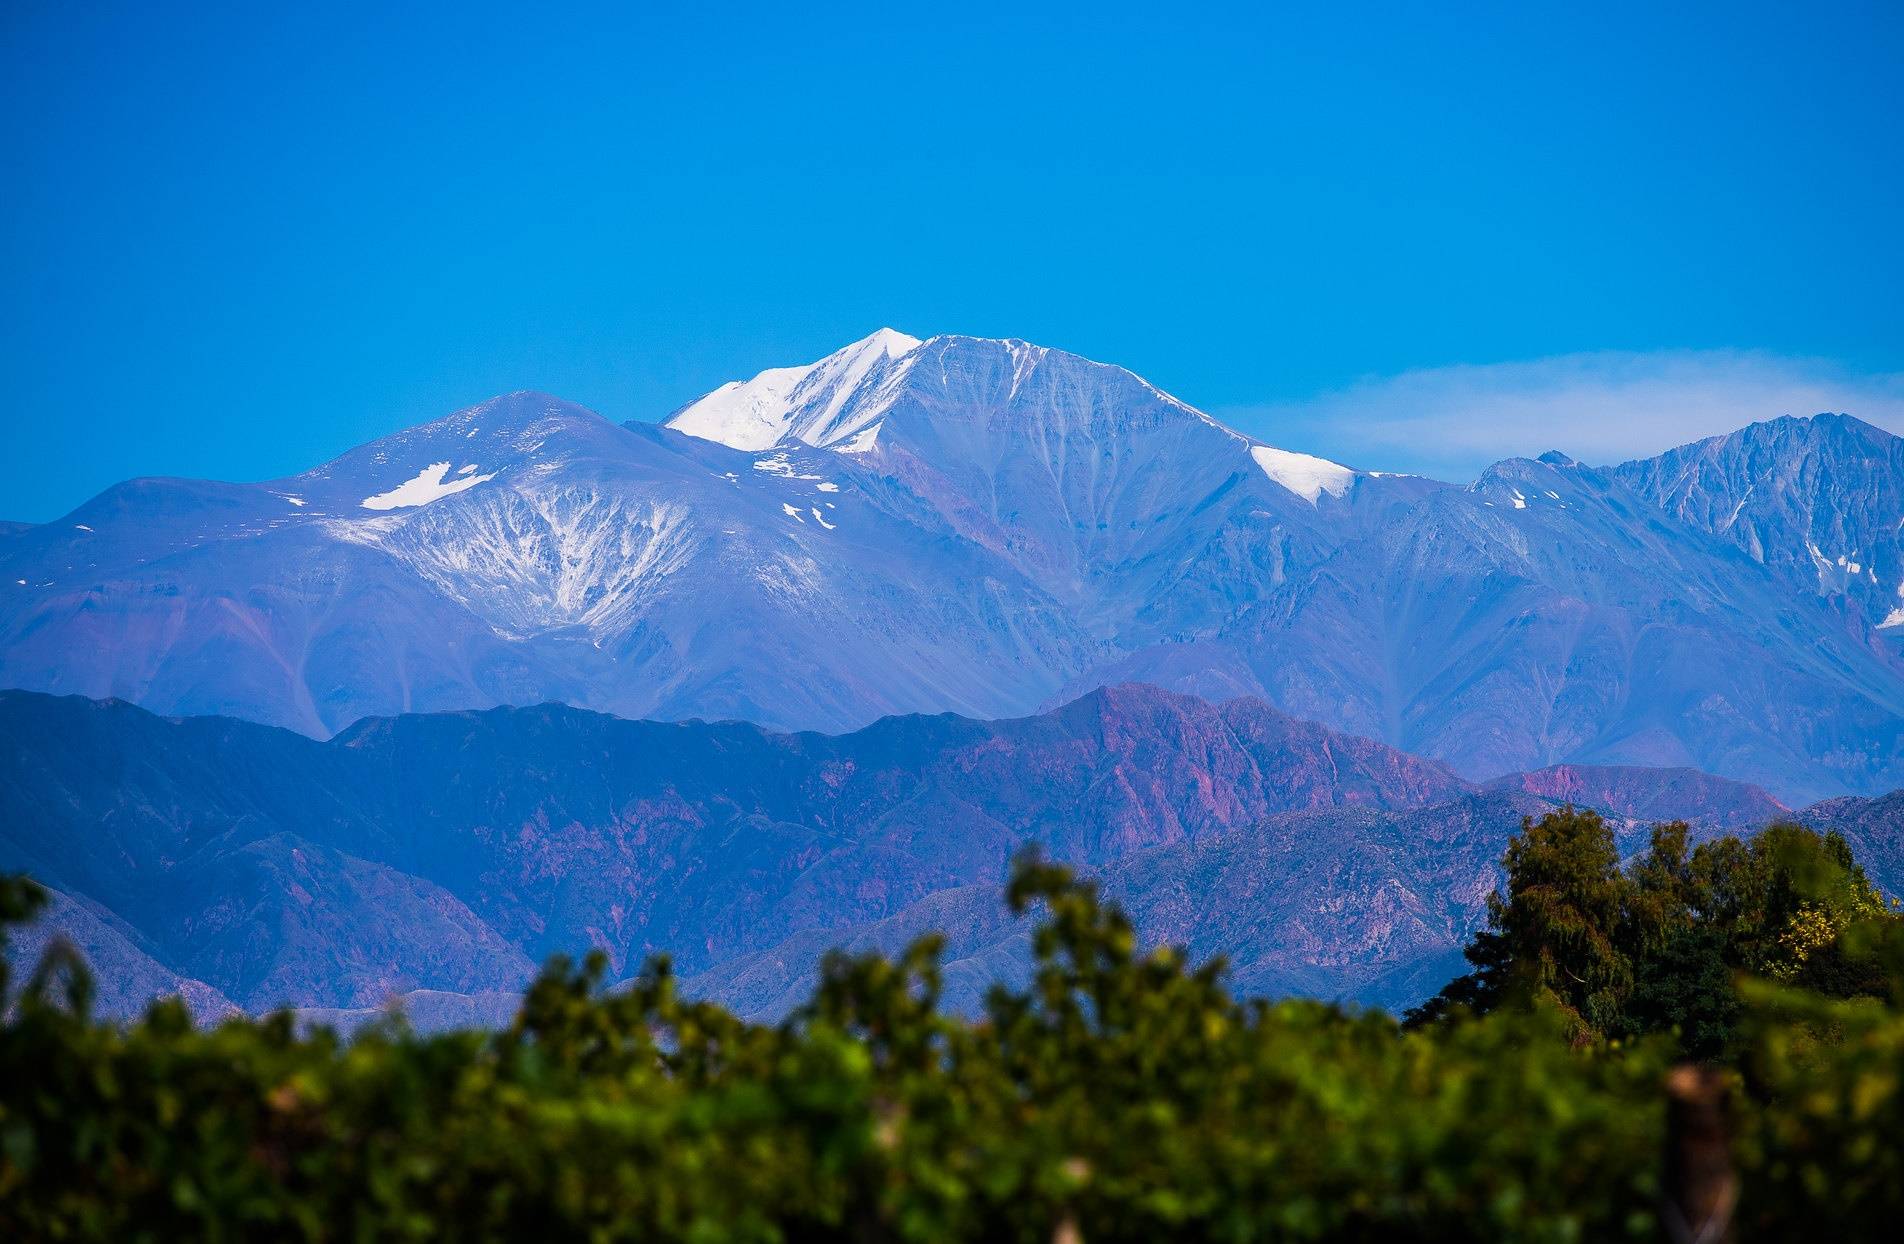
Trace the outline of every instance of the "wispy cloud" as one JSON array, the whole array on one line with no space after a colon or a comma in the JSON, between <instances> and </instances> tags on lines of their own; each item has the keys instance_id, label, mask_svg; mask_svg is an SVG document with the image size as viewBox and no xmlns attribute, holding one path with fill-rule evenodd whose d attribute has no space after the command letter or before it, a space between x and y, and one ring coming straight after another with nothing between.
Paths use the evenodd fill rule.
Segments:
<instances>
[{"instance_id":1,"label":"wispy cloud","mask_svg":"<svg viewBox=\"0 0 1904 1244\"><path fill-rule=\"evenodd\" d=\"M1614 463L1781 415L1841 411L1904 435L1904 375L1857 375L1829 362L1733 351L1675 351L1671 352L1579 354L1512 363L1434 368L1367 380L1308 401L1234 408L1213 412L1236 427L1294 449L1324 454L1356 465L1466 480L1495 459L1558 449L1586 462Z\"/></svg>"}]
</instances>

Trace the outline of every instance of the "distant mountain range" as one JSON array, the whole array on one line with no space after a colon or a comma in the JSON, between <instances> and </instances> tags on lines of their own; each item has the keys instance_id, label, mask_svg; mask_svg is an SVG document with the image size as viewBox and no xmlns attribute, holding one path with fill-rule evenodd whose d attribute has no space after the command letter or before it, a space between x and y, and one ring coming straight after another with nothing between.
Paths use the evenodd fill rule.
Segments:
<instances>
[{"instance_id":1,"label":"distant mountain range","mask_svg":"<svg viewBox=\"0 0 1904 1244\"><path fill-rule=\"evenodd\" d=\"M26 870L57 892L57 905L21 954L62 930L107 969L110 1005L127 1011L152 992L183 990L201 1015L290 1004L346 1024L401 996L422 1023L497 1019L547 954L601 947L621 977L665 949L694 989L761 1016L777 1014L803 992L819 956L835 944L894 946L929 928L948 932L952 1000L969 1005L989 980L1024 968L1024 927L1007 916L998 891L1013 853L1030 842L1095 874L1133 912L1143 936L1229 957L1240 989L1403 1004L1433 991L1448 975L1496 880L1500 850L1521 819L1568 801L1604 810L1635 849L1649 820L1685 816L1706 831L1754 826L1786 813L1763 789L1686 771L1580 767L1516 775L1482 789L1441 764L1290 717L1256 699L1217 704L1148 687L1110 687L1035 717L984 722L950 715L892 717L849 735L782 734L744 723L641 723L558 705L369 719L327 741L229 718L164 719L126 703L0 692L0 871ZM1904 890L1904 806L1851 798L1822 806L1849 826L1882 884Z\"/></svg>"},{"instance_id":2,"label":"distant mountain range","mask_svg":"<svg viewBox=\"0 0 1904 1244\"><path fill-rule=\"evenodd\" d=\"M615 425L555 397L516 393L367 445L302 475L255 485L144 478L114 487L54 524L0 526L0 688L0 811L0 869L27 869L57 893L20 955L61 931L104 968L110 1009L180 990L201 1016L288 1003L346 1024L399 995L424 1024L497 1018L547 954L600 946L621 975L665 949L695 988L760 1016L785 1010L832 945L895 947L928 927L947 931L954 1002L1024 968L1028 948L997 892L1012 855L1029 842L1096 874L1151 938L1230 958L1240 989L1402 1004L1432 991L1454 970L1518 820L1568 802L1602 809L1634 848L1648 822L1685 817L1707 831L1754 828L1789 812L1844 828L1883 885L1904 889L1903 806L1904 760L1904 440L1841 415L1781 419L1610 468L1550 455L1499 462L1466 487L1340 465L1243 436L1124 370L1025 342L881 332L819 361L723 386L657 424Z\"/></svg>"},{"instance_id":3,"label":"distant mountain range","mask_svg":"<svg viewBox=\"0 0 1904 1244\"><path fill-rule=\"evenodd\" d=\"M1556 765L1684 766L1759 784L1790 802L1904 786L1903 441L1842 415L1780 420L1609 469L1553 455L1500 462L1467 487L1350 468L1244 437L1124 370L1022 342L878 333L811 366L775 369L708 394L660 425L617 426L555 397L517 393L372 443L300 476L253 485L147 478L116 486L55 523L0 530L0 686L125 699L163 713L234 715L324 738L365 716L560 701L629 717L742 719L779 729L854 730L888 714L951 711L986 718L1027 714L1112 683L1148 682L1218 700L1240 695L1442 762L1472 781Z\"/></svg>"}]
</instances>

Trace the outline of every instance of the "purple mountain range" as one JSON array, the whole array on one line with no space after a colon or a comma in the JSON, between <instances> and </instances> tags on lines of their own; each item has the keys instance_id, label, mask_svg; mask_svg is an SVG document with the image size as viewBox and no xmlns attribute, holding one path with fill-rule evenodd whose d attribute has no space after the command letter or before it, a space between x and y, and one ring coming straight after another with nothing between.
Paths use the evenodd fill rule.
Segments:
<instances>
[{"instance_id":1,"label":"purple mountain range","mask_svg":"<svg viewBox=\"0 0 1904 1244\"><path fill-rule=\"evenodd\" d=\"M112 1007L181 989L201 1015L289 1004L347 1023L399 995L423 1023L493 1019L545 955L599 946L624 975L664 949L698 989L762 1016L785 1010L831 945L892 946L930 927L949 932L955 999L1024 967L1023 929L1004 914L997 887L1014 852L1033 843L1098 875L1150 937L1229 957L1241 987L1399 1004L1433 991L1452 970L1518 819L1568 802L1603 809L1633 847L1649 821L1685 817L1709 831L1752 828L1789 812L1845 828L1881 884L1903 883L1895 789L1904 776L1904 440L1842 415L1781 419L1610 468L1554 454L1497 463L1468 486L1352 468L1246 437L1122 369L1023 342L879 332L822 360L723 386L657 424L618 425L545 394L515 393L369 444L298 476L251 485L149 478L119 484L52 524L0 524L0 688L0 869L28 869L57 893L22 954L60 932L108 969Z\"/></svg>"},{"instance_id":2,"label":"purple mountain range","mask_svg":"<svg viewBox=\"0 0 1904 1244\"><path fill-rule=\"evenodd\" d=\"M1030 843L1099 876L1149 937L1228 957L1242 989L1401 1004L1438 988L1482 914L1504 842L1521 820L1567 802L1600 808L1636 848L1649 820L1685 816L1706 832L1755 826L1786 813L1763 789L1688 772L1574 767L1475 786L1442 764L1290 717L1256 699L1223 704L1138 686L1109 688L1036 716L987 722L949 715L892 717L847 735L772 732L748 723L636 722L558 705L369 719L327 741L229 718L163 719L124 702L0 692L0 870L27 870L59 895L41 938L63 931L109 968L121 1005L182 987L204 1014L289 1004L344 1018L404 996L426 1023L500 1017L540 959L600 947L621 976L665 950L696 990L765 1016L786 1009L832 945L894 945L933 927L950 934L955 1001L1024 966L1024 927L1008 918L998 889L1014 854ZM1904 886L1897 815L1879 807L1859 840L1880 882ZM1871 801L1850 800L1831 815L1848 822Z\"/></svg>"},{"instance_id":3,"label":"purple mountain range","mask_svg":"<svg viewBox=\"0 0 1904 1244\"><path fill-rule=\"evenodd\" d=\"M772 370L694 401L663 425L616 426L557 398L515 393L373 443L299 476L253 485L149 478L118 485L56 522L0 532L0 686L126 699L161 712L235 715L325 738L367 715L560 701L633 717L743 719L782 729L854 729L891 713L1024 714L1115 682L1144 681L1217 699L1241 695L1444 762L1471 780L1558 764L1687 766L1762 785L1790 801L1904 786L1904 596L1903 441L1843 416L1780 420L1608 470L1554 455L1499 463L1467 487L1346 467L1241 436L1125 370L1021 342L880 332L813 365Z\"/></svg>"}]
</instances>

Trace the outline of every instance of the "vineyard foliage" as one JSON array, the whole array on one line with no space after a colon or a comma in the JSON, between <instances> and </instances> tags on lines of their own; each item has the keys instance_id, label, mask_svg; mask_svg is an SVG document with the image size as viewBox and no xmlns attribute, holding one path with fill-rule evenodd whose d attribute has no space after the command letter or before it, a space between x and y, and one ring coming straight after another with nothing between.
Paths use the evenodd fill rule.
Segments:
<instances>
[{"instance_id":1,"label":"vineyard foliage","mask_svg":"<svg viewBox=\"0 0 1904 1244\"><path fill-rule=\"evenodd\" d=\"M1030 858L1017 866L1008 900L1034 917L1035 975L1024 989L995 988L975 1020L939 1008L939 942L923 938L898 958L833 956L807 1004L781 1025L757 1025L681 995L664 961L624 989L605 989L603 958L550 962L506 1031L416 1035L394 1020L344 1041L328 1031L301 1032L288 1013L195 1029L181 1003L160 1002L131 1025L89 1019L85 966L57 956L8 990L0 1041L0 1238L103 1240L393 1239L900 1240L1655 1240L1666 1117L1661 1083L1685 1044L1677 1030L1613 1037L1553 989L1506 990L1480 1014L1456 1000L1408 1031L1388 1017L1305 1001L1241 1002L1228 992L1221 967L1142 947L1128 920L1065 869ZM1735 975L1725 1033L1741 1239L1884 1238L1904 1214L1904 1016L1893 997L1836 997L1773 972ZM1770 963L1811 962L1829 946L1859 981L1897 978L1888 912L1818 930L1837 908L1799 901L1764 949ZM1523 937L1512 870L1496 927L1524 940L1488 952L1513 979L1546 979L1510 965L1530 945L1569 977L1580 955L1597 970L1582 986L1601 1020L1626 1008L1647 971L1577 938L1558 956ZM31 914L39 891L20 878L0 882L0 926ZM1619 870L1593 872L1581 892L1617 921L1603 894ZM1537 825L1515 839L1525 855Z\"/></svg>"}]
</instances>

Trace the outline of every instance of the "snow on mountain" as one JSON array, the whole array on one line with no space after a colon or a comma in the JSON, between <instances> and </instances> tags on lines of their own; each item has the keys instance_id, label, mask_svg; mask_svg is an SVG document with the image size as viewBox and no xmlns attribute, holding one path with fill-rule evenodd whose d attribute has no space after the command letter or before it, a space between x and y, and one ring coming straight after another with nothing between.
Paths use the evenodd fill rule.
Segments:
<instances>
[{"instance_id":1,"label":"snow on mountain","mask_svg":"<svg viewBox=\"0 0 1904 1244\"><path fill-rule=\"evenodd\" d=\"M454 478L447 478L452 463L445 461L432 464L424 468L414 477L394 489L365 498L360 504L368 510L388 510L426 505L432 501L463 491L494 478L494 473L476 475L476 464L467 464L460 469ZM286 497L293 504L302 506L302 500Z\"/></svg>"},{"instance_id":2,"label":"snow on mountain","mask_svg":"<svg viewBox=\"0 0 1904 1244\"><path fill-rule=\"evenodd\" d=\"M1652 459L1626 463L1616 470L1621 480L1680 519L1736 546L1802 592L1851 607L1864 625L1891 629L1904 623L1904 440L1846 415L1822 414L1810 418L1784 417L1678 448Z\"/></svg>"},{"instance_id":3,"label":"snow on mountain","mask_svg":"<svg viewBox=\"0 0 1904 1244\"><path fill-rule=\"evenodd\" d=\"M742 420L742 435L722 422L735 394L725 389L677 414L668 425L756 447L776 428L775 446L811 444L860 458L934 509L962 537L994 553L1067 604L1090 635L1112 645L1153 642L1279 580L1290 567L1315 564L1362 521L1397 500L1442 487L1429 481L1371 477L1315 458L1270 448L1236 432L1125 369L1019 340L940 336L920 342L878 334L802 372L793 389L769 376L775 394L770 421ZM838 383L854 376L858 387L846 393Z\"/></svg>"},{"instance_id":4,"label":"snow on mountain","mask_svg":"<svg viewBox=\"0 0 1904 1244\"><path fill-rule=\"evenodd\" d=\"M1105 684L1139 679L1215 698L1259 694L1286 710L1447 761L1474 778L1568 762L1686 765L1763 784L1788 800L1904 784L1904 666L1872 628L1904 618L1899 441L1853 420L1781 421L1607 471L1557 455L1498 463L1468 488L1347 467L1242 436L1122 368L1018 341L881 332L806 367L773 370L685 406L666 426L614 424L545 394L516 393L370 443L297 477L253 485L141 479L114 487L58 522L0 533L0 685L126 698L164 712L227 712L326 736L364 714L560 700L630 716L747 718L773 727L848 729L895 711L1015 714Z\"/></svg>"},{"instance_id":5,"label":"snow on mountain","mask_svg":"<svg viewBox=\"0 0 1904 1244\"><path fill-rule=\"evenodd\" d=\"M856 438L878 414L878 396L901 368L901 363L922 341L885 327L869 336L809 366L768 369L747 382L730 382L673 414L667 425L683 433L744 450L765 450L791 437L816 445L831 445Z\"/></svg>"},{"instance_id":6,"label":"snow on mountain","mask_svg":"<svg viewBox=\"0 0 1904 1244\"><path fill-rule=\"evenodd\" d=\"M744 717L776 725L858 725L892 710L988 709L997 701L993 670L1014 669L1027 697L1044 697L1095 645L1045 592L995 555L958 538L935 512L895 493L853 460L795 442L792 448L754 455L650 426L618 428L585 409L532 393L510 395L367 445L293 479L250 486L147 479L116 487L74 514L99 534L76 532L68 523L29 528L0 543L0 563L40 575L0 602L0 685L118 697L176 712L226 711L324 736L367 714L549 700L609 708L632 716ZM364 509L365 497L419 501L445 461L478 461L481 487L429 488L427 503Z\"/></svg>"},{"instance_id":7,"label":"snow on mountain","mask_svg":"<svg viewBox=\"0 0 1904 1244\"><path fill-rule=\"evenodd\" d=\"M1237 450L1249 453L1268 477L1313 504L1323 492L1339 498L1352 485L1356 472L1323 459L1256 443L1126 371L1018 340L935 337L928 342L888 329L883 329L807 367L768 369L748 382L730 382L676 412L666 423L675 430L744 450L766 450L791 439L844 452L865 453L875 448L886 414L896 406L941 394L956 381L947 360L987 350L1000 355L998 387L981 395L983 406L997 412L1031 409L1066 432L1083 425L1062 394L1052 395L1041 374L1089 369L1097 382L1143 390L1138 399L1105 406L1102 412L1122 420L1137 407L1153 404L1168 408L1226 438Z\"/></svg>"},{"instance_id":8,"label":"snow on mountain","mask_svg":"<svg viewBox=\"0 0 1904 1244\"><path fill-rule=\"evenodd\" d=\"M1262 445L1253 445L1250 450L1251 455L1267 476L1315 505L1324 492L1336 497L1342 496L1353 481L1355 473L1348 468L1321 458Z\"/></svg>"}]
</instances>

